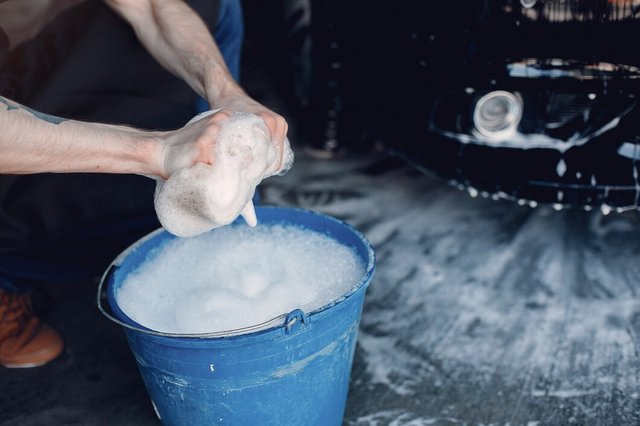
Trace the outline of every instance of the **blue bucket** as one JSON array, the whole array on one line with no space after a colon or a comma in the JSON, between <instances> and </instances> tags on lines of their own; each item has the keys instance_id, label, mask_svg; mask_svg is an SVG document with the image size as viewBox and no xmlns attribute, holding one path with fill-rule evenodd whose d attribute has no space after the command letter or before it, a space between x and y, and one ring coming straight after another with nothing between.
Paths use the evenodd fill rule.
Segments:
<instances>
[{"instance_id":1,"label":"blue bucket","mask_svg":"<svg viewBox=\"0 0 640 426\"><path fill-rule=\"evenodd\" d=\"M269 207L257 207L256 212L260 224L292 224L325 234L354 249L366 267L364 275L354 288L337 301L307 314L297 309L256 326L223 332L194 335L180 335L155 332L136 323L119 309L115 296L124 279L143 262L154 255L154 250L175 237L161 229L146 236L124 251L110 266L103 277L98 294L98 305L103 314L123 327L156 412L163 423L170 425L201 425L222 424L247 425L338 425L342 423L347 396L349 379L365 292L373 277L375 260L372 247L360 233L345 223L330 217L301 209ZM234 226L247 226L235 222Z\"/></svg>"}]
</instances>

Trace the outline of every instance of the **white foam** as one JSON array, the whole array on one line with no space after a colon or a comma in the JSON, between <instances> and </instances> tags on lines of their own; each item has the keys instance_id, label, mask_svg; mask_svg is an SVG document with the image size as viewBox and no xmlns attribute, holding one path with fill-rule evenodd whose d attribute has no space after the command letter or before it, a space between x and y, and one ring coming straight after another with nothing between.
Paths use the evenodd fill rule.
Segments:
<instances>
[{"instance_id":1,"label":"white foam","mask_svg":"<svg viewBox=\"0 0 640 426\"><path fill-rule=\"evenodd\" d=\"M287 172L293 162L293 154L286 139L283 153L271 142L268 129L263 120L255 114L235 113L222 122L217 141L213 148L215 161L211 164L199 163L181 170L171 175L166 181L158 180L154 199L157 216L164 228L175 235L185 237L193 236L230 223L241 214L250 226L255 226L257 222L252 201L256 186L265 178L277 173ZM195 117L191 122L196 121L216 111L209 111ZM275 170L280 159L284 157L284 163L280 170Z\"/></svg>"},{"instance_id":2,"label":"white foam","mask_svg":"<svg viewBox=\"0 0 640 426\"><path fill-rule=\"evenodd\" d=\"M359 282L364 272L364 266L353 250L322 234L289 225L265 225L254 228L243 226L220 228L212 232L188 239L175 239L165 245L123 282L116 295L119 306L133 320L153 330L171 333L206 333L230 330L260 324L298 308L308 313L340 298Z\"/></svg>"}]
</instances>

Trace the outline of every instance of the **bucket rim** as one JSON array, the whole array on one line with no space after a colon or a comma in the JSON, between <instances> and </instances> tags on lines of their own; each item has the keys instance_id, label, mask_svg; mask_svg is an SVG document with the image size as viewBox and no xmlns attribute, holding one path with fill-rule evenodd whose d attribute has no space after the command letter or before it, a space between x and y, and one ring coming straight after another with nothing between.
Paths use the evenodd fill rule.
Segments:
<instances>
[{"instance_id":1,"label":"bucket rim","mask_svg":"<svg viewBox=\"0 0 640 426\"><path fill-rule=\"evenodd\" d=\"M130 318L125 312L121 312L131 324L119 318L107 311L103 305L103 289L107 284L107 292L112 277L116 270L124 261L130 253L146 242L164 233L171 234L162 227L151 232L137 240L120 253L110 264L102 275L98 288L96 301L99 311L109 320L127 329L158 337L186 339L201 339L247 337L271 333L282 328L286 330L297 321L305 322L322 314L337 305L345 302L359 292L364 291L371 283L375 269L375 253L369 240L358 230L346 222L330 215L298 207L294 207L267 205L255 206L257 214L261 210L283 210L318 216L342 226L354 234L363 245L366 250L368 259L363 275L359 281L340 297L308 313L295 309L290 312L280 314L273 318L258 324L235 329L204 333L170 333L153 330L142 325ZM110 311L113 309L107 301Z\"/></svg>"}]
</instances>

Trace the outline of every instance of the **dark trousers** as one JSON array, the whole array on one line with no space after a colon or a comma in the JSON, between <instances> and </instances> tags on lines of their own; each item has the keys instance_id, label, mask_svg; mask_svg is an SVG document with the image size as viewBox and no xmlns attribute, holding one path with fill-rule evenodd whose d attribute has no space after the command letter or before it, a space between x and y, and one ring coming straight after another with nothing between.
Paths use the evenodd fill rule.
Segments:
<instances>
[{"instance_id":1,"label":"dark trousers","mask_svg":"<svg viewBox=\"0 0 640 426\"><path fill-rule=\"evenodd\" d=\"M181 127L198 112L208 107L185 83L162 68L140 44L130 26L99 1L90 0L65 12L45 27L39 35L10 52L0 52L0 94L37 110L62 117L88 121L129 125L145 129L173 129ZM141 176L97 174L36 174L32 175L0 175L0 287L20 291L27 290L32 282L76 279L98 275L118 253L143 235L159 227L152 204L155 181ZM238 77L243 28L239 0L193 0L188 2L209 26L234 76Z\"/></svg>"}]
</instances>

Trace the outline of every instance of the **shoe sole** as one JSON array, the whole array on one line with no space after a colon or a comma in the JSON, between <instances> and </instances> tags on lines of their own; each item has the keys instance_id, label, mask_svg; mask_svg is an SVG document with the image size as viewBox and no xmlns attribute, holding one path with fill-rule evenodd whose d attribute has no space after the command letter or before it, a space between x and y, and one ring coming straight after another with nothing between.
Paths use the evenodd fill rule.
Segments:
<instances>
[{"instance_id":1,"label":"shoe sole","mask_svg":"<svg viewBox=\"0 0 640 426\"><path fill-rule=\"evenodd\" d=\"M6 368L12 369L29 368L39 367L44 365L58 358L63 352L65 346L61 346L58 351L54 352L54 356L49 356L44 359L32 362L18 363L5 363L7 362L0 363L0 365ZM41 355L45 352L43 350L32 355Z\"/></svg>"},{"instance_id":2,"label":"shoe sole","mask_svg":"<svg viewBox=\"0 0 640 426\"><path fill-rule=\"evenodd\" d=\"M11 369L30 368L32 368L42 366L46 364L52 360L46 360L48 361L43 361L31 363L19 364L2 364L3 367Z\"/></svg>"}]
</instances>

